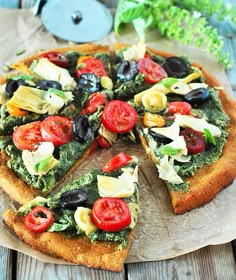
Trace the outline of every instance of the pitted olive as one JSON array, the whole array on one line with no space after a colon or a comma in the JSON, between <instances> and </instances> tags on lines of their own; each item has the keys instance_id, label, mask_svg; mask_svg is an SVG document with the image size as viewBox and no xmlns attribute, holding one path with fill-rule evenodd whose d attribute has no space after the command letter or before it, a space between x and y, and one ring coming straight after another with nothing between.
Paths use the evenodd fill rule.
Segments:
<instances>
[{"instance_id":1,"label":"pitted olive","mask_svg":"<svg viewBox=\"0 0 236 280\"><path fill-rule=\"evenodd\" d=\"M48 90L50 88L59 89L57 90L62 90L62 86L59 82L52 80L41 80L36 83L36 87L43 90Z\"/></svg>"},{"instance_id":2,"label":"pitted olive","mask_svg":"<svg viewBox=\"0 0 236 280\"><path fill-rule=\"evenodd\" d=\"M80 76L78 84L78 87L80 91L85 92L92 93L100 90L101 88L100 78L97 76L91 73L85 73Z\"/></svg>"},{"instance_id":3,"label":"pitted olive","mask_svg":"<svg viewBox=\"0 0 236 280\"><path fill-rule=\"evenodd\" d=\"M129 61L125 60L119 64L117 71L117 78L121 81L126 81L133 80L137 74L138 72L138 66L136 61L134 60Z\"/></svg>"},{"instance_id":4,"label":"pitted olive","mask_svg":"<svg viewBox=\"0 0 236 280\"><path fill-rule=\"evenodd\" d=\"M204 103L208 100L210 96L208 88L198 88L191 91L185 95L184 94L184 99L189 103L194 106L198 106L203 104Z\"/></svg>"},{"instance_id":5,"label":"pitted olive","mask_svg":"<svg viewBox=\"0 0 236 280\"><path fill-rule=\"evenodd\" d=\"M22 86L26 85L26 83L23 79L19 79L15 80L13 79L11 79L7 82L6 87L6 92L9 97L12 97L13 96L15 91L21 86L24 85Z\"/></svg>"},{"instance_id":6,"label":"pitted olive","mask_svg":"<svg viewBox=\"0 0 236 280\"><path fill-rule=\"evenodd\" d=\"M187 64L182 58L178 57L170 57L166 59L166 60L162 66L165 70L167 73L169 77L173 77L180 78L184 77L188 75L189 69Z\"/></svg>"},{"instance_id":7,"label":"pitted olive","mask_svg":"<svg viewBox=\"0 0 236 280\"><path fill-rule=\"evenodd\" d=\"M86 191L79 189L73 189L75 190L70 190L63 193L60 197L60 204L62 208L67 209L75 210L77 207L83 205L88 199L88 195Z\"/></svg>"},{"instance_id":8,"label":"pitted olive","mask_svg":"<svg viewBox=\"0 0 236 280\"><path fill-rule=\"evenodd\" d=\"M165 136L158 133L157 133L151 129L150 132L150 134L154 139L156 141L159 143L168 144L173 141L169 138L167 137L165 137Z\"/></svg>"},{"instance_id":9,"label":"pitted olive","mask_svg":"<svg viewBox=\"0 0 236 280\"><path fill-rule=\"evenodd\" d=\"M94 132L92 128L91 128L89 124L88 117L85 113L84 115L80 115L75 118L73 122L73 131L75 135L77 140L82 143L84 143L89 140L93 140L94 138Z\"/></svg>"}]
</instances>

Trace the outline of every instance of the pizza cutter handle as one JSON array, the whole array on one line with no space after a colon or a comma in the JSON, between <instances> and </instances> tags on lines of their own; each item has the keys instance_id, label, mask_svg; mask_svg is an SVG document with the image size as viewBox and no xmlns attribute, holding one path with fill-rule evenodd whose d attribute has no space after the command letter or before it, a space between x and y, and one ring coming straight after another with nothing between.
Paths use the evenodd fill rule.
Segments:
<instances>
[{"instance_id":1,"label":"pizza cutter handle","mask_svg":"<svg viewBox=\"0 0 236 280\"><path fill-rule=\"evenodd\" d=\"M40 14L42 9L45 4L46 4L47 0L36 0L36 1L33 7L33 12L34 16L36 16Z\"/></svg>"}]
</instances>

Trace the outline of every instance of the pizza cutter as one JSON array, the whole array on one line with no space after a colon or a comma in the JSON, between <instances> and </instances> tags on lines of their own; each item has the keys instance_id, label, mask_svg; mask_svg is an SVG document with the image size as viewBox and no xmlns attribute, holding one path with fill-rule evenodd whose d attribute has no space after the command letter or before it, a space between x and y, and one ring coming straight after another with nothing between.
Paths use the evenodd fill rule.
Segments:
<instances>
[{"instance_id":1,"label":"pizza cutter","mask_svg":"<svg viewBox=\"0 0 236 280\"><path fill-rule=\"evenodd\" d=\"M71 41L78 43L83 43L95 41L101 39L107 35L111 29L113 21L110 11L102 4L95 0L49 0L50 1L42 0L36 0L33 10L35 16L40 14L43 24L48 31L53 34L59 38L66 40Z\"/></svg>"}]
</instances>

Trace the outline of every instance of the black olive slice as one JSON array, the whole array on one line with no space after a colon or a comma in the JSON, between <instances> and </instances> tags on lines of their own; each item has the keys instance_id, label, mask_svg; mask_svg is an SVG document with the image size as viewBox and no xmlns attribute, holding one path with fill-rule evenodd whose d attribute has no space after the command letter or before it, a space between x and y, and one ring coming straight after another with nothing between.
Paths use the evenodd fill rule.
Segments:
<instances>
[{"instance_id":1,"label":"black olive slice","mask_svg":"<svg viewBox=\"0 0 236 280\"><path fill-rule=\"evenodd\" d=\"M70 190L63 193L60 197L60 204L62 208L67 209L75 210L78 206L82 206L88 199L88 195L86 191L79 189L73 189L75 190Z\"/></svg>"},{"instance_id":2,"label":"black olive slice","mask_svg":"<svg viewBox=\"0 0 236 280\"><path fill-rule=\"evenodd\" d=\"M185 95L184 94L184 99L189 103L194 106L198 106L203 104L204 103L208 100L210 96L208 88L199 88L191 91Z\"/></svg>"},{"instance_id":3,"label":"black olive slice","mask_svg":"<svg viewBox=\"0 0 236 280\"><path fill-rule=\"evenodd\" d=\"M50 88L59 89L57 90L62 90L62 86L59 82L52 80L41 80L36 83L36 87L43 90L48 90Z\"/></svg>"},{"instance_id":4,"label":"black olive slice","mask_svg":"<svg viewBox=\"0 0 236 280\"><path fill-rule=\"evenodd\" d=\"M91 73L85 73L80 76L78 84L78 87L80 91L85 92L92 93L100 90L101 88L100 78L97 76Z\"/></svg>"},{"instance_id":5,"label":"black olive slice","mask_svg":"<svg viewBox=\"0 0 236 280\"><path fill-rule=\"evenodd\" d=\"M168 57L165 62L162 66L164 68L170 78L171 77L182 78L188 75L189 71L189 68L187 64L182 58L178 57Z\"/></svg>"},{"instance_id":6,"label":"black olive slice","mask_svg":"<svg viewBox=\"0 0 236 280\"><path fill-rule=\"evenodd\" d=\"M92 128L91 128L89 124L88 117L85 113L84 115L80 115L75 118L73 122L73 131L75 135L77 140L82 143L84 143L89 140L93 140L94 138L94 132Z\"/></svg>"},{"instance_id":7,"label":"black olive slice","mask_svg":"<svg viewBox=\"0 0 236 280\"><path fill-rule=\"evenodd\" d=\"M15 91L22 85L24 85L22 86L26 85L26 83L23 79L13 80L15 79L11 79L7 82L6 87L6 92L9 97L12 97L13 96Z\"/></svg>"},{"instance_id":8,"label":"black olive slice","mask_svg":"<svg viewBox=\"0 0 236 280\"><path fill-rule=\"evenodd\" d=\"M157 133L151 129L150 131L150 135L154 138L155 141L159 143L168 144L174 140L169 139L171 138L166 137L163 135Z\"/></svg>"},{"instance_id":9,"label":"black olive slice","mask_svg":"<svg viewBox=\"0 0 236 280\"><path fill-rule=\"evenodd\" d=\"M117 78L121 81L126 81L133 80L137 74L138 72L138 66L136 61L134 60L129 61L125 60L119 64L117 71Z\"/></svg>"}]
</instances>

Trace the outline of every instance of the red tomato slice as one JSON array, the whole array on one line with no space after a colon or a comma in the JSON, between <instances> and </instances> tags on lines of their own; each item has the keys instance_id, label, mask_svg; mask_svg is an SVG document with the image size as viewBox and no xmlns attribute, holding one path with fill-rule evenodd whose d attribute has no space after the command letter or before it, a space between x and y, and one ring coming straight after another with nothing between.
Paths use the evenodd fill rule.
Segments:
<instances>
[{"instance_id":1,"label":"red tomato slice","mask_svg":"<svg viewBox=\"0 0 236 280\"><path fill-rule=\"evenodd\" d=\"M39 56L40 58L44 57L42 58L48 58L49 61L60 67L67 68L69 63L69 59L63 54L59 52L55 51L51 51L51 52L44 53Z\"/></svg>"},{"instance_id":2,"label":"red tomato slice","mask_svg":"<svg viewBox=\"0 0 236 280\"><path fill-rule=\"evenodd\" d=\"M170 102L168 105L168 112L170 115L179 114L186 115L190 115L190 114L192 107L189 103L185 102L178 101L174 102Z\"/></svg>"},{"instance_id":3,"label":"red tomato slice","mask_svg":"<svg viewBox=\"0 0 236 280\"><path fill-rule=\"evenodd\" d=\"M119 100L113 100L106 104L104 108L101 118L101 120L104 126L108 129L113 132L120 133L125 133L131 130L136 123L138 117L137 113L133 107L127 103Z\"/></svg>"},{"instance_id":4,"label":"red tomato slice","mask_svg":"<svg viewBox=\"0 0 236 280\"><path fill-rule=\"evenodd\" d=\"M104 172L109 172L113 171L118 168L120 168L124 166L130 161L132 160L132 157L128 155L123 152L120 153L112 158L109 162L104 165L101 169Z\"/></svg>"},{"instance_id":5,"label":"red tomato slice","mask_svg":"<svg viewBox=\"0 0 236 280\"><path fill-rule=\"evenodd\" d=\"M145 76L145 81L151 84L155 84L156 83L162 79L167 77L168 76L165 70L159 65L153 61L149 58L144 57L138 61L138 71Z\"/></svg>"},{"instance_id":6,"label":"red tomato slice","mask_svg":"<svg viewBox=\"0 0 236 280\"><path fill-rule=\"evenodd\" d=\"M41 133L43 137L44 141L52 142L56 146L62 145L73 140L74 136L72 128L72 121L64 117L58 116L50 116L48 117L42 121L41 128Z\"/></svg>"},{"instance_id":7,"label":"red tomato slice","mask_svg":"<svg viewBox=\"0 0 236 280\"><path fill-rule=\"evenodd\" d=\"M96 226L101 229L108 232L113 232L120 231L131 224L131 213L129 208L127 204L123 199L117 198L104 197L97 200L96 200L93 206L92 213L92 219Z\"/></svg>"},{"instance_id":8,"label":"red tomato slice","mask_svg":"<svg viewBox=\"0 0 236 280\"><path fill-rule=\"evenodd\" d=\"M53 213L50 210L43 206L37 206L31 210L30 213L25 216L24 221L25 226L31 231L36 232L42 232L46 230L52 223L54 219Z\"/></svg>"},{"instance_id":9,"label":"red tomato slice","mask_svg":"<svg viewBox=\"0 0 236 280\"><path fill-rule=\"evenodd\" d=\"M106 99L105 95L99 92L94 92L90 97L87 106L80 112L81 116L83 114L90 114L95 112L98 108L100 106L104 105L106 103Z\"/></svg>"},{"instance_id":10,"label":"red tomato slice","mask_svg":"<svg viewBox=\"0 0 236 280\"><path fill-rule=\"evenodd\" d=\"M41 133L41 121L38 121L23 125L22 125L16 128L13 133L13 141L15 145L18 149L25 150L32 150L32 151L37 149L40 143L44 141L42 136Z\"/></svg>"},{"instance_id":11,"label":"red tomato slice","mask_svg":"<svg viewBox=\"0 0 236 280\"><path fill-rule=\"evenodd\" d=\"M205 148L205 141L203 133L189 128L186 128L180 132L180 135L184 136L185 142L186 142L186 146L188 150L188 154L194 154L201 153Z\"/></svg>"},{"instance_id":12,"label":"red tomato slice","mask_svg":"<svg viewBox=\"0 0 236 280\"><path fill-rule=\"evenodd\" d=\"M110 144L103 136L99 135L97 139L97 141L100 146L101 147L105 149L109 148L111 145Z\"/></svg>"},{"instance_id":13,"label":"red tomato slice","mask_svg":"<svg viewBox=\"0 0 236 280\"><path fill-rule=\"evenodd\" d=\"M104 76L108 76L108 74L107 72L104 64L103 61L100 60L96 58L92 57L87 57L89 58L84 59L82 63L82 66L84 63L84 67L80 69L78 67L76 70L76 74L79 78L81 76L79 75L86 73L90 73L94 74L99 77Z\"/></svg>"},{"instance_id":14,"label":"red tomato slice","mask_svg":"<svg viewBox=\"0 0 236 280\"><path fill-rule=\"evenodd\" d=\"M98 147L98 142L96 139L92 144L90 148L90 155L91 155L95 152Z\"/></svg>"}]
</instances>

